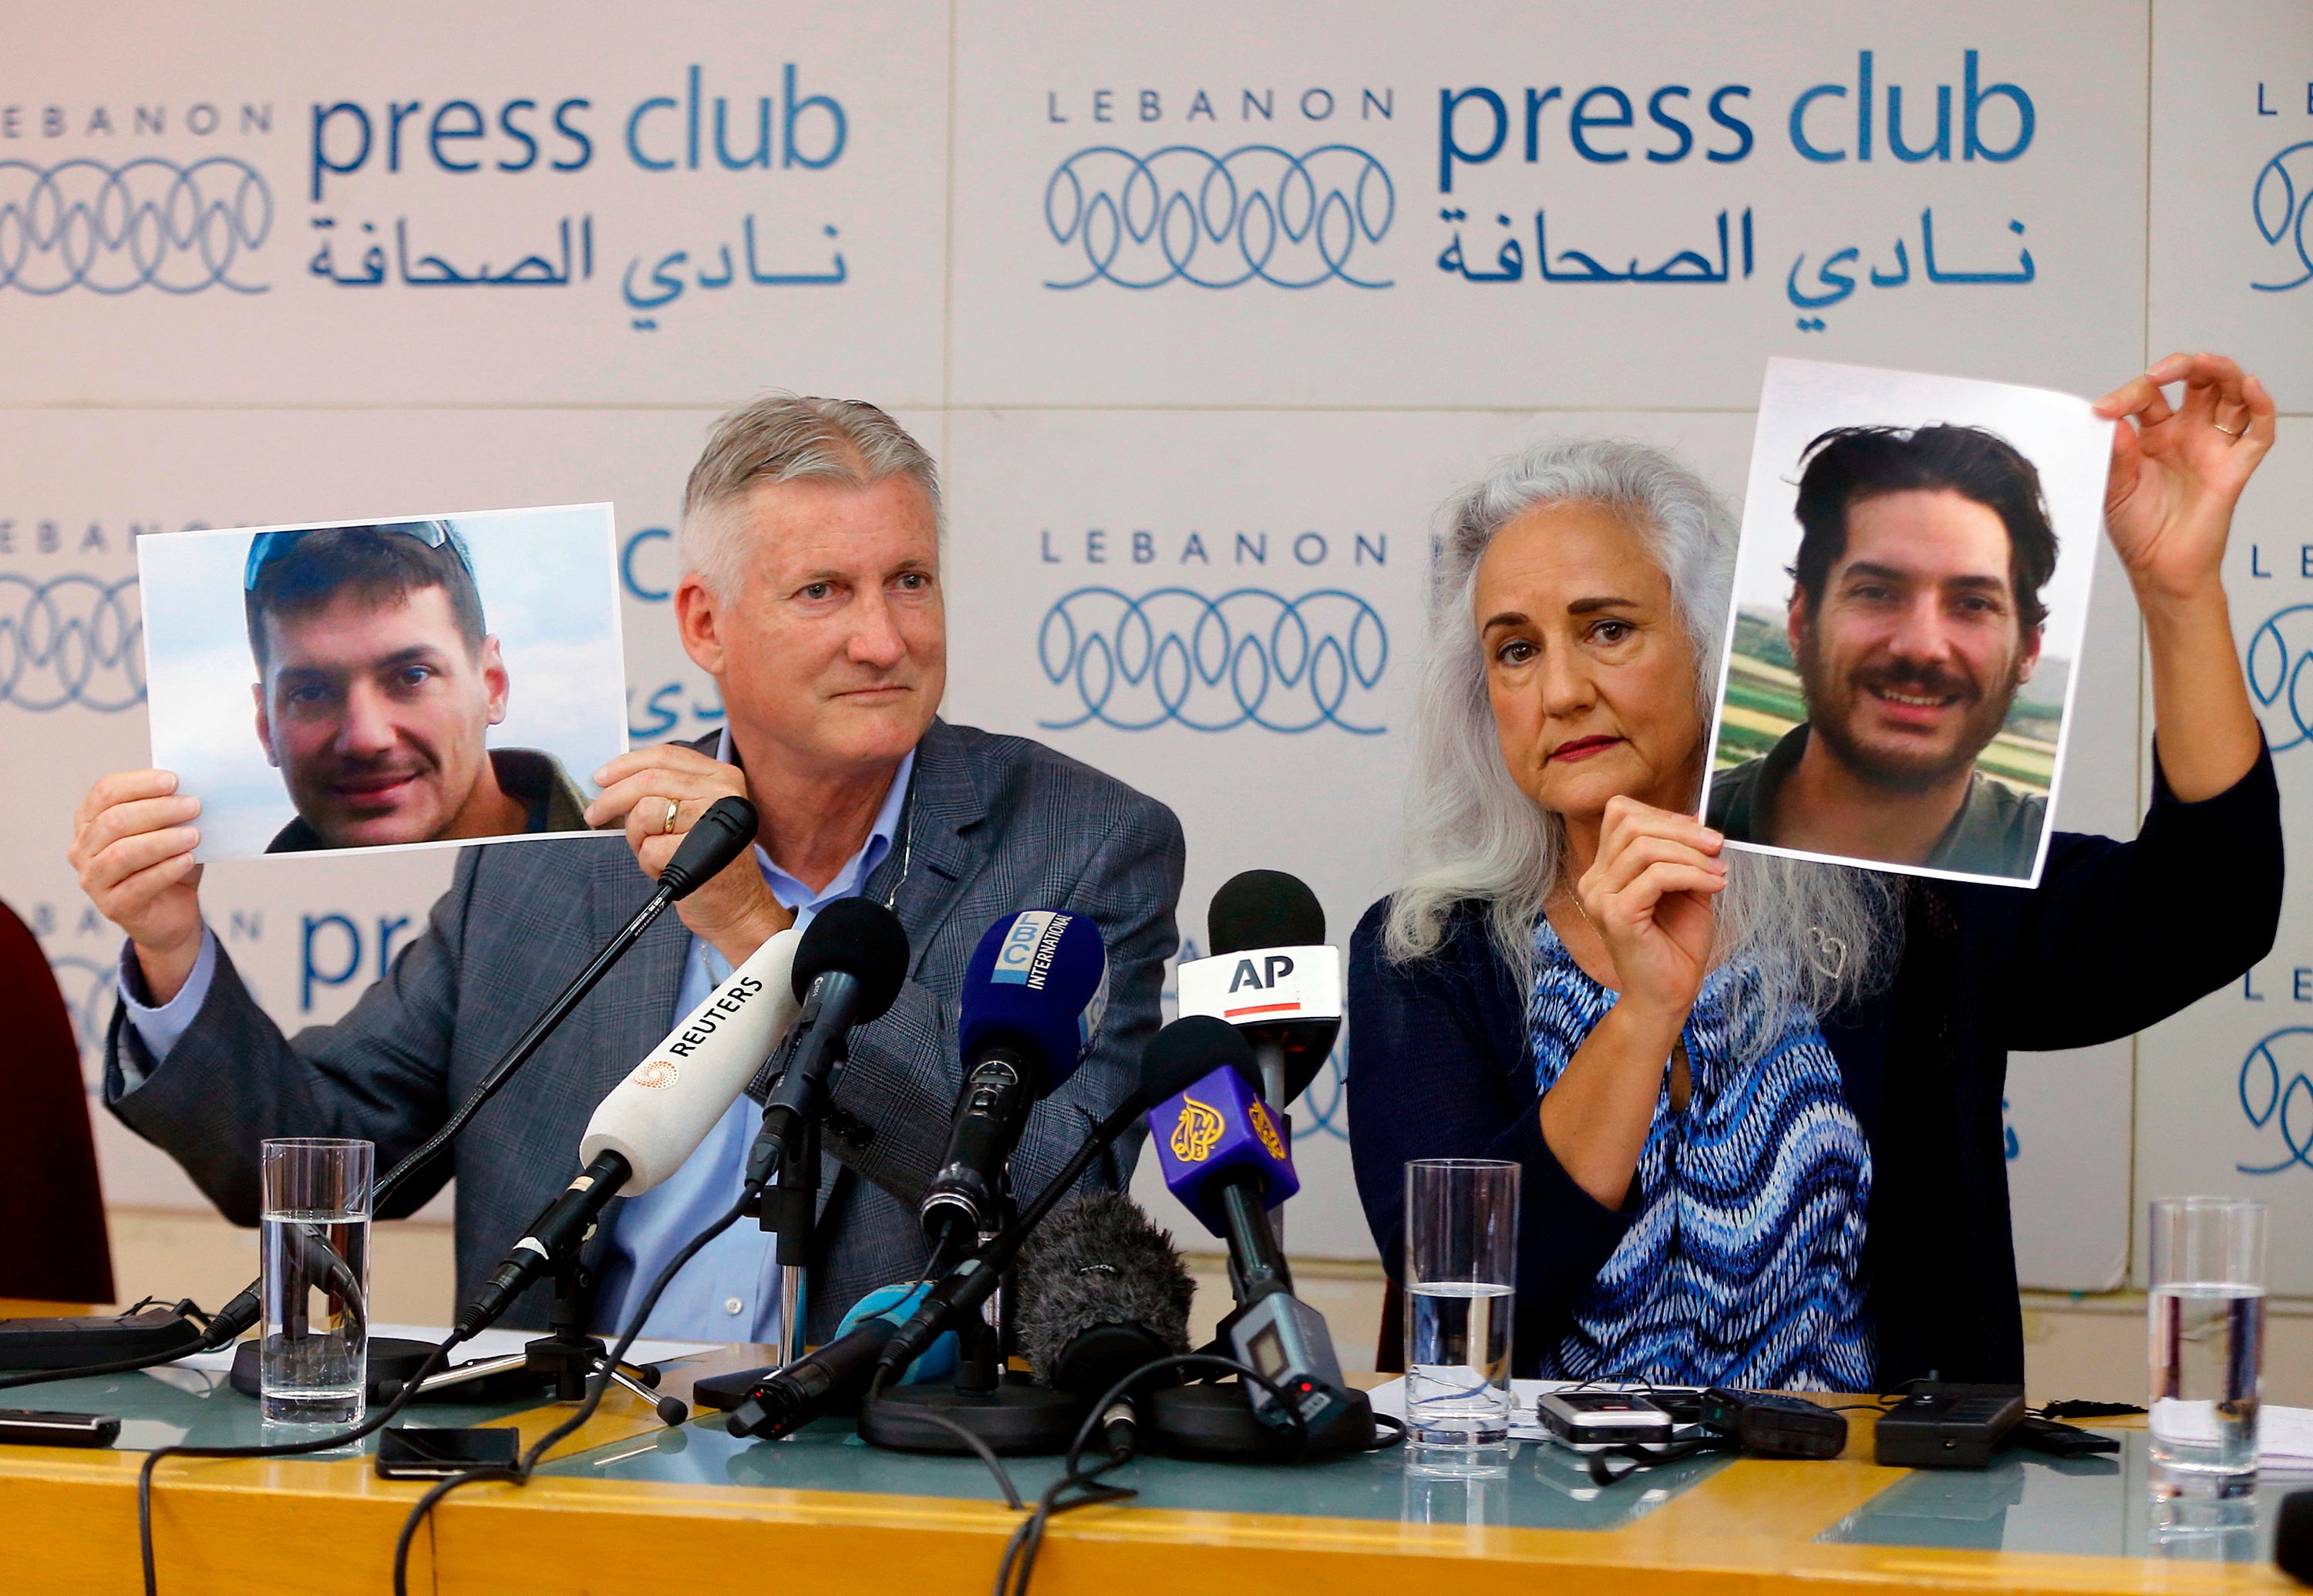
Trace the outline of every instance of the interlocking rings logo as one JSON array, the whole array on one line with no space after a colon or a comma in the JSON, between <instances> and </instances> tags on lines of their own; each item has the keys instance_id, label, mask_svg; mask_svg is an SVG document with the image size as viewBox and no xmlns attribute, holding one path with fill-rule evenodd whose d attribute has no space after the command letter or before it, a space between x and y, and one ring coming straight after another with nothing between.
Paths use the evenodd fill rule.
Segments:
<instances>
[{"instance_id":1,"label":"interlocking rings logo","mask_svg":"<svg viewBox=\"0 0 2313 1596\"><path fill-rule=\"evenodd\" d=\"M2251 1125L2260 1130L2270 1124L2277 1129L2287 1155L2273 1164L2259 1166L2238 1164L2238 1172L2254 1175L2275 1175L2299 1164L2313 1169L2313 1027L2288 1027L2273 1032L2254 1045L2244 1061L2238 1086L2240 1104Z\"/></svg>"},{"instance_id":2,"label":"interlocking rings logo","mask_svg":"<svg viewBox=\"0 0 2313 1596\"><path fill-rule=\"evenodd\" d=\"M1047 281L1047 287L1070 290L1099 280L1147 290L1177 279L1207 288L1231 288L1256 279L1286 288L1310 288L1334 278L1365 289L1389 287L1392 282L1359 277L1350 269L1359 246L1379 242L1394 219L1394 186L1378 159L1350 145L1332 143L1297 156L1271 145L1248 145L1218 155L1191 145L1169 145L1144 157L1106 145L1081 150L1062 162L1048 182L1044 207L1046 224L1058 244L1081 250L1088 271L1070 281Z\"/></svg>"},{"instance_id":3,"label":"interlocking rings logo","mask_svg":"<svg viewBox=\"0 0 2313 1596\"><path fill-rule=\"evenodd\" d=\"M2268 745L2275 754L2313 741L2313 678L2307 675L2308 662L2313 662L2313 604L2296 604L2284 608L2268 618L2253 635L2247 648L2244 668Z\"/></svg>"},{"instance_id":4,"label":"interlocking rings logo","mask_svg":"<svg viewBox=\"0 0 2313 1596\"><path fill-rule=\"evenodd\" d=\"M85 575L68 575L40 583L13 573L0 572L0 702L41 712L75 705L103 712L119 712L143 703L145 694L141 646L142 619L135 577L110 583Z\"/></svg>"},{"instance_id":5,"label":"interlocking rings logo","mask_svg":"<svg viewBox=\"0 0 2313 1596\"><path fill-rule=\"evenodd\" d=\"M1298 734L1329 724L1362 736L1385 730L1348 718L1352 698L1375 689L1387 666L1388 641L1380 614L1361 597L1338 589L1317 590L1293 600L1266 590L1242 587L1211 599L1187 588L1165 586L1137 599L1110 587L1085 587L1064 595L1044 617L1038 641L1040 662L1051 683L1073 686L1085 710L1076 719L1042 721L1044 729L1063 730L1095 722L1117 729L1141 732L1172 721L1196 731L1222 732L1250 723L1271 731Z\"/></svg>"},{"instance_id":6,"label":"interlocking rings logo","mask_svg":"<svg viewBox=\"0 0 2313 1596\"><path fill-rule=\"evenodd\" d=\"M273 203L263 176L239 160L216 155L183 167L154 156L132 160L116 168L88 158L71 159L45 169L20 160L0 160L0 286L46 297L82 286L99 295L118 295L145 287L180 296L219 286L240 294L263 293L267 287L237 280L232 275L241 254L263 243L273 220Z\"/></svg>"},{"instance_id":7,"label":"interlocking rings logo","mask_svg":"<svg viewBox=\"0 0 2313 1596\"><path fill-rule=\"evenodd\" d=\"M2288 281L2252 283L2254 289L2268 292L2288 291L2313 280L2313 240L2309 240L2309 218L2313 216L2313 140L2290 145L2272 157L2260 170L2253 190L2251 212L2261 234L2268 244L2292 248L2300 272Z\"/></svg>"}]
</instances>

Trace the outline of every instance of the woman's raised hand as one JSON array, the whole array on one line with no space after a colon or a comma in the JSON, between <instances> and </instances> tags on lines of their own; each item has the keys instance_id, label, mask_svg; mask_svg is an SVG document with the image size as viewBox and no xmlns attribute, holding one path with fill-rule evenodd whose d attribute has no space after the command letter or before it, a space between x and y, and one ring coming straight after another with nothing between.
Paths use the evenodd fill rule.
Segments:
<instances>
[{"instance_id":1,"label":"woman's raised hand","mask_svg":"<svg viewBox=\"0 0 2313 1596\"><path fill-rule=\"evenodd\" d=\"M1649 1017L1675 1029L1683 1025L1708 969L1714 927L1710 900L1727 885L1722 835L1687 815L1656 808L1627 797L1615 797L1605 808L1596 855L1576 886L1577 903L1613 958L1622 1004L1635 1004Z\"/></svg>"},{"instance_id":2,"label":"woman's raised hand","mask_svg":"<svg viewBox=\"0 0 2313 1596\"><path fill-rule=\"evenodd\" d=\"M2233 508L2250 476L2275 439L2275 405L2259 380L2228 357L2208 354L2174 354L2096 402L2098 414L2116 420L2106 509L2108 533L2142 600L2189 596L2216 586ZM2182 383L2180 403L2169 406L2161 385Z\"/></svg>"}]
</instances>

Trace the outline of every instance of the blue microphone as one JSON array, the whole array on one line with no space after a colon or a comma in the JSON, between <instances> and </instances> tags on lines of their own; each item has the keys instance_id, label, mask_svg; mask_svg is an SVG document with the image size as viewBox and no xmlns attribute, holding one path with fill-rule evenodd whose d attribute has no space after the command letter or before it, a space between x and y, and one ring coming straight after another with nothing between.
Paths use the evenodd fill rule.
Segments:
<instances>
[{"instance_id":1,"label":"blue microphone","mask_svg":"<svg viewBox=\"0 0 2313 1596\"><path fill-rule=\"evenodd\" d=\"M965 1078L945 1157L919 1207L925 1235L938 1254L970 1246L998 1223L1003 1168L1031 1107L1065 1081L1077 1069L1097 1032L1106 1005L1107 962L1102 935L1088 916L1041 908L1006 916L983 935L967 968L961 998L959 1045Z\"/></svg>"}]
</instances>

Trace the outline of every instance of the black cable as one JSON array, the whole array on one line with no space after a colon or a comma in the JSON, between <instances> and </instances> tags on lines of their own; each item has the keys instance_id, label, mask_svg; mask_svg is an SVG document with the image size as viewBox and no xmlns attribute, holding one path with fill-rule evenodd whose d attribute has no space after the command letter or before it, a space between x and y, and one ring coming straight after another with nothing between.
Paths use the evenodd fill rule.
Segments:
<instances>
[{"instance_id":1,"label":"black cable","mask_svg":"<svg viewBox=\"0 0 2313 1596\"><path fill-rule=\"evenodd\" d=\"M709 1226L684 1245L668 1262L643 1296L602 1368L588 1379L585 1397L570 1417L535 1442L510 1470L497 1468L477 1470L442 1480L422 1495L405 1520L397 1541L393 1567L394 1596L408 1596L407 1567L415 1535L435 1503L458 1486L476 1480L502 1479L519 1486L526 1483L547 1451L586 1423L603 1401L613 1371L620 1365L664 1292L690 1259L749 1211L763 1187L751 1182L736 1202Z\"/></svg>"},{"instance_id":2,"label":"black cable","mask_svg":"<svg viewBox=\"0 0 2313 1596\"><path fill-rule=\"evenodd\" d=\"M1731 1437L1708 1436L1653 1448L1638 1442L1618 1442L1589 1452L1587 1469L1593 1483L1604 1488L1613 1486L1645 1469L1684 1460L1693 1457L1737 1450ZM1629 1466L1618 1470L1612 1468L1608 1459L1614 1458L1631 1459Z\"/></svg>"},{"instance_id":3,"label":"black cable","mask_svg":"<svg viewBox=\"0 0 2313 1596\"><path fill-rule=\"evenodd\" d=\"M1058 1513L1093 1504L1127 1501L1138 1496L1138 1489L1099 1484L1098 1477L1131 1459L1113 1452L1106 1461L1087 1470L1080 1466L1082 1451L1112 1406L1150 1375L1171 1369L1192 1368L1236 1374L1265 1389L1293 1421L1291 1459L1304 1455L1310 1439L1306 1420L1276 1381L1236 1360L1203 1353L1171 1354L1145 1363L1124 1376L1090 1406L1064 1458L1063 1477L1042 1495L1036 1511L1016 1529L999 1565L993 1596L1025 1596L1047 1524ZM1075 1499L1062 1500L1060 1495L1072 1486L1080 1492Z\"/></svg>"},{"instance_id":4,"label":"black cable","mask_svg":"<svg viewBox=\"0 0 2313 1596\"><path fill-rule=\"evenodd\" d=\"M1134 1489L1098 1484L1098 1477L1133 1460L1130 1452L1114 1452L1107 1459L1084 1470L1066 1474L1042 1494L1036 1510L1016 1528L999 1565L992 1596L1026 1596L1027 1583L1048 1523L1059 1513L1097 1503L1128 1500L1138 1495ZM1062 1501L1062 1493L1074 1486L1080 1495Z\"/></svg>"},{"instance_id":5,"label":"black cable","mask_svg":"<svg viewBox=\"0 0 2313 1596\"><path fill-rule=\"evenodd\" d=\"M2027 1415L2055 1422L2142 1415L2148 1410L2134 1404L2079 1400L2059 1400L2028 1411Z\"/></svg>"},{"instance_id":6,"label":"black cable","mask_svg":"<svg viewBox=\"0 0 2313 1596\"><path fill-rule=\"evenodd\" d=\"M435 1348L393 1400L351 1429L304 1441L239 1447L164 1446L146 1454L138 1477L138 1520L145 1596L156 1596L157 1587L151 1516L154 1470L163 1458L173 1456L210 1459L256 1458L292 1456L337 1449L361 1440L386 1425L415 1398L424 1380L444 1364L453 1350L466 1337L455 1331Z\"/></svg>"},{"instance_id":7,"label":"black cable","mask_svg":"<svg viewBox=\"0 0 2313 1596\"><path fill-rule=\"evenodd\" d=\"M993 1476L1008 1508L1016 1511L1025 1511L1025 1504L1007 1468L985 1440L942 1415L926 1410L910 1416L928 1422L954 1434L964 1442Z\"/></svg>"}]
</instances>

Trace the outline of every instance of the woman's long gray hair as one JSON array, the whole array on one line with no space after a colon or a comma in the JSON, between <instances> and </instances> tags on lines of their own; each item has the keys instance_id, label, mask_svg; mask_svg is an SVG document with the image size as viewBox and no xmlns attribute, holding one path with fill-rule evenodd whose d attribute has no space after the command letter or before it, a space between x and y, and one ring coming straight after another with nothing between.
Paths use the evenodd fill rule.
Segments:
<instances>
[{"instance_id":1,"label":"woman's long gray hair","mask_svg":"<svg viewBox=\"0 0 2313 1596\"><path fill-rule=\"evenodd\" d=\"M1392 899L1383 939L1385 957L1403 964L1433 953L1457 902L1484 900L1491 941L1524 988L1531 980L1533 930L1565 867L1563 823L1517 786L1505 765L1489 698L1486 666L1473 609L1477 569L1491 542L1508 522L1536 505L1568 501L1605 506L1626 518L1666 574L1697 663L1694 694L1706 727L1731 587L1736 527L1732 515L1693 472L1664 450L1623 440L1582 439L1540 445L1505 459L1446 504L1432 560L1429 653L1417 690L1415 751L1406 829L1407 879ZM1822 1016L1878 987L1892 971L1901 944L1900 879L1858 869L1730 850L1728 888L1716 899L1714 966L1734 961L1755 973L1758 1001L1743 1016L1745 1052L1771 1042L1795 1005Z\"/></svg>"}]
</instances>

